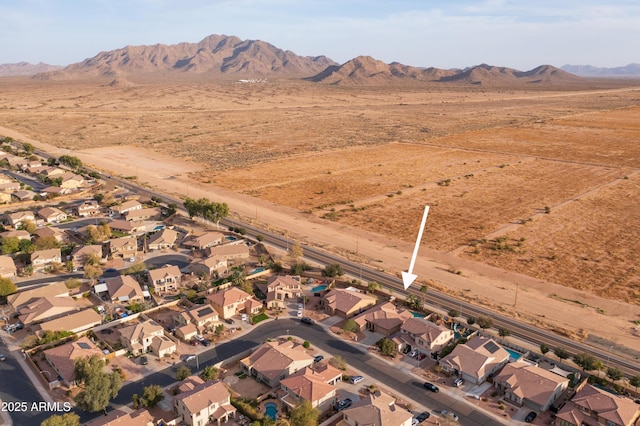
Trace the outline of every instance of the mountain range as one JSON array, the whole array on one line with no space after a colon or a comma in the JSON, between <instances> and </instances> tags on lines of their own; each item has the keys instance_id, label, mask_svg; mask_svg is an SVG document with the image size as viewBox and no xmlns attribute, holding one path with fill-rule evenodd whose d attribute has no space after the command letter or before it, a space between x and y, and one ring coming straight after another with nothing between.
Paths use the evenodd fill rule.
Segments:
<instances>
[{"instance_id":1,"label":"mountain range","mask_svg":"<svg viewBox=\"0 0 640 426\"><path fill-rule=\"evenodd\" d=\"M320 83L340 85L380 85L422 82L454 83L479 85L526 84L557 84L581 81L569 64L564 70L548 65L542 65L531 70L525 71L483 64L463 69L422 68L405 65L395 62L388 64L368 56L359 56L340 65L326 56L300 56L290 51L285 51L261 40L243 40L237 37L213 34L196 43L163 44L134 46L99 53L95 56L63 68L40 63L35 65L25 63L0 65L0 75L33 75L33 78L45 80L70 80L100 77L112 79L112 85L129 85L152 78L176 78L182 76L207 79L298 78ZM581 66L579 72L595 72L595 67Z\"/></svg>"},{"instance_id":2,"label":"mountain range","mask_svg":"<svg viewBox=\"0 0 640 426\"><path fill-rule=\"evenodd\" d=\"M609 68L601 67L597 67L590 65L565 65L561 67L562 70L579 76L586 77L640 77L640 64L636 63L632 63L624 66Z\"/></svg>"}]
</instances>

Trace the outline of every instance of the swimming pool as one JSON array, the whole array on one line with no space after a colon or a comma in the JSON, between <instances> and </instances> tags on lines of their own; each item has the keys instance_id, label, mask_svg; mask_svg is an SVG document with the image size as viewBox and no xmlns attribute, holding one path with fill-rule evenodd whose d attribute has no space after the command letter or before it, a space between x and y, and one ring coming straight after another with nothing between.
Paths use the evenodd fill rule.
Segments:
<instances>
[{"instance_id":1,"label":"swimming pool","mask_svg":"<svg viewBox=\"0 0 640 426\"><path fill-rule=\"evenodd\" d=\"M267 402L264 404L265 414L265 415L269 417L273 420L276 420L277 415L278 411L278 407L276 403L271 402Z\"/></svg>"},{"instance_id":2,"label":"swimming pool","mask_svg":"<svg viewBox=\"0 0 640 426\"><path fill-rule=\"evenodd\" d=\"M418 318L425 318L425 314L420 313L418 312L410 311L413 317Z\"/></svg>"},{"instance_id":3,"label":"swimming pool","mask_svg":"<svg viewBox=\"0 0 640 426\"><path fill-rule=\"evenodd\" d=\"M510 354L510 359L514 361L516 361L520 359L523 355L518 352L515 351L507 348L503 348Z\"/></svg>"},{"instance_id":4,"label":"swimming pool","mask_svg":"<svg viewBox=\"0 0 640 426\"><path fill-rule=\"evenodd\" d=\"M257 268L251 271L250 274L251 275L262 272L266 269L261 267L259 268Z\"/></svg>"},{"instance_id":5,"label":"swimming pool","mask_svg":"<svg viewBox=\"0 0 640 426\"><path fill-rule=\"evenodd\" d=\"M237 239L237 237L233 236L225 236L225 239L228 241L236 241Z\"/></svg>"},{"instance_id":6,"label":"swimming pool","mask_svg":"<svg viewBox=\"0 0 640 426\"><path fill-rule=\"evenodd\" d=\"M311 292L315 293L320 292L321 292L327 289L328 286L326 285L320 285L311 289Z\"/></svg>"}]
</instances>

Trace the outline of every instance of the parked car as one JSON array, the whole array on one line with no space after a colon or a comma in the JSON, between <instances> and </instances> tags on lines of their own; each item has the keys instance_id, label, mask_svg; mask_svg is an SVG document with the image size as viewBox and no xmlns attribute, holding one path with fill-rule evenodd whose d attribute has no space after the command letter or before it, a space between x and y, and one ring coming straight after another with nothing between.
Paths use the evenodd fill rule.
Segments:
<instances>
[{"instance_id":1,"label":"parked car","mask_svg":"<svg viewBox=\"0 0 640 426\"><path fill-rule=\"evenodd\" d=\"M141 358L140 356L140 364L143 365L147 365L148 363L148 358L146 356L142 356Z\"/></svg>"},{"instance_id":2,"label":"parked car","mask_svg":"<svg viewBox=\"0 0 640 426\"><path fill-rule=\"evenodd\" d=\"M464 383L464 380L460 378L459 378L454 381L454 386L459 387Z\"/></svg>"},{"instance_id":3,"label":"parked car","mask_svg":"<svg viewBox=\"0 0 640 426\"><path fill-rule=\"evenodd\" d=\"M234 320L232 318L228 318L224 320L227 324L234 324Z\"/></svg>"},{"instance_id":4,"label":"parked car","mask_svg":"<svg viewBox=\"0 0 640 426\"><path fill-rule=\"evenodd\" d=\"M439 388L435 385L429 382L425 382L423 385L423 387L435 393L439 392Z\"/></svg>"},{"instance_id":5,"label":"parked car","mask_svg":"<svg viewBox=\"0 0 640 426\"><path fill-rule=\"evenodd\" d=\"M352 384L356 384L364 380L364 377L359 375L354 375L356 376L352 376L349 378L349 382Z\"/></svg>"},{"instance_id":6,"label":"parked car","mask_svg":"<svg viewBox=\"0 0 640 426\"><path fill-rule=\"evenodd\" d=\"M409 355L409 356L413 358L417 356L418 352L417 350L414 350L410 352Z\"/></svg>"},{"instance_id":7,"label":"parked car","mask_svg":"<svg viewBox=\"0 0 640 426\"><path fill-rule=\"evenodd\" d=\"M323 355L318 355L314 357L314 362L316 362L316 363L321 361L325 358L324 357Z\"/></svg>"},{"instance_id":8,"label":"parked car","mask_svg":"<svg viewBox=\"0 0 640 426\"><path fill-rule=\"evenodd\" d=\"M537 414L536 412L532 411L528 413L524 419L524 420L526 423L530 423L536 418Z\"/></svg>"},{"instance_id":9,"label":"parked car","mask_svg":"<svg viewBox=\"0 0 640 426\"><path fill-rule=\"evenodd\" d=\"M423 422L429 418L430 417L430 413L428 412L423 412L414 417L418 422L418 424Z\"/></svg>"},{"instance_id":10,"label":"parked car","mask_svg":"<svg viewBox=\"0 0 640 426\"><path fill-rule=\"evenodd\" d=\"M194 339L192 341L191 339L191 343L193 346L197 346L201 343L198 340Z\"/></svg>"},{"instance_id":11,"label":"parked car","mask_svg":"<svg viewBox=\"0 0 640 426\"><path fill-rule=\"evenodd\" d=\"M184 362L188 362L192 361L196 359L196 355L194 354L189 354L184 357Z\"/></svg>"},{"instance_id":12,"label":"parked car","mask_svg":"<svg viewBox=\"0 0 640 426\"><path fill-rule=\"evenodd\" d=\"M303 314L301 310L298 310L296 316L299 318L301 318Z\"/></svg>"},{"instance_id":13,"label":"parked car","mask_svg":"<svg viewBox=\"0 0 640 426\"><path fill-rule=\"evenodd\" d=\"M341 411L351 406L352 404L352 400L348 398L345 399L340 401L339 401L337 405L335 407L337 411Z\"/></svg>"},{"instance_id":14,"label":"parked car","mask_svg":"<svg viewBox=\"0 0 640 426\"><path fill-rule=\"evenodd\" d=\"M201 335L197 334L195 337L196 340L200 342L201 342L206 339Z\"/></svg>"},{"instance_id":15,"label":"parked car","mask_svg":"<svg viewBox=\"0 0 640 426\"><path fill-rule=\"evenodd\" d=\"M315 324L314 320L308 317L303 317L302 319L301 317L301 322L308 325L312 325Z\"/></svg>"},{"instance_id":16,"label":"parked car","mask_svg":"<svg viewBox=\"0 0 640 426\"><path fill-rule=\"evenodd\" d=\"M454 413L450 411L446 410L442 410L441 413L441 414L443 417L447 417L455 421L459 421L459 417Z\"/></svg>"},{"instance_id":17,"label":"parked car","mask_svg":"<svg viewBox=\"0 0 640 426\"><path fill-rule=\"evenodd\" d=\"M204 346L207 347L211 345L211 343L208 339L204 339L199 342Z\"/></svg>"},{"instance_id":18,"label":"parked car","mask_svg":"<svg viewBox=\"0 0 640 426\"><path fill-rule=\"evenodd\" d=\"M0 361L6 361L6 358L4 354L0 354Z\"/></svg>"}]
</instances>

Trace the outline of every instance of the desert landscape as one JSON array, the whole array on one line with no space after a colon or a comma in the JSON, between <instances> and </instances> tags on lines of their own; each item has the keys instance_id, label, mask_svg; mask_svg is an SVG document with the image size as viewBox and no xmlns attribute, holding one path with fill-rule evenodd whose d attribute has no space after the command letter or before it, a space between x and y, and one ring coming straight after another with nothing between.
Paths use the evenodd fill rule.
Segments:
<instances>
[{"instance_id":1,"label":"desert landscape","mask_svg":"<svg viewBox=\"0 0 640 426\"><path fill-rule=\"evenodd\" d=\"M243 84L232 78L211 81L203 76L145 79L126 76L79 80L8 77L0 79L0 134L39 144L54 154L73 153L87 163L167 193L183 196L203 196L228 202L238 216L312 244L328 248L391 272L405 268L425 204L432 206L420 255L434 263L439 271L424 269L422 279L435 287L513 313L513 290L495 282L517 282L528 300L518 301L519 314L543 325L550 322L585 337L584 328L632 348L635 339L633 321L640 319L640 283L638 239L640 231L639 185L640 81L561 79L541 84L505 83L485 69L477 85L461 79L445 83L418 81L400 84L363 83L362 71L350 85L345 79L318 82L283 78ZM562 300L582 300L578 308ZM605 314L609 321L592 327ZM478 284L470 291L468 280Z\"/></svg>"}]
</instances>

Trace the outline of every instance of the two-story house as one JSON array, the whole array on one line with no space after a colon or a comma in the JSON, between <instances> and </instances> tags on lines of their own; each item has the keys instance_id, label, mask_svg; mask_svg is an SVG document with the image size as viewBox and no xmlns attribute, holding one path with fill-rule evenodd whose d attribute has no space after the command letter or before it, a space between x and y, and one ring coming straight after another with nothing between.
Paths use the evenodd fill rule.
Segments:
<instances>
[{"instance_id":1,"label":"two-story house","mask_svg":"<svg viewBox=\"0 0 640 426\"><path fill-rule=\"evenodd\" d=\"M119 205L111 206L109 209L109 214L112 216L118 217L122 216L129 211L141 209L143 208L142 204L136 200L128 200Z\"/></svg>"},{"instance_id":2,"label":"two-story house","mask_svg":"<svg viewBox=\"0 0 640 426\"><path fill-rule=\"evenodd\" d=\"M191 376L186 379L184 384L180 386L181 393L175 396L173 405L175 414L178 416L179 423L191 426L202 426L214 422L218 425L225 423L232 417L235 417L236 409L230 404L230 393L225 384L220 381L208 381L204 382L197 376Z\"/></svg>"},{"instance_id":3,"label":"two-story house","mask_svg":"<svg viewBox=\"0 0 640 426\"><path fill-rule=\"evenodd\" d=\"M579 387L573 398L560 409L556 416L555 423L553 423L557 426L633 426L640 417L640 406L630 399L622 396L611 393L588 384L583 384L583 387Z\"/></svg>"},{"instance_id":4,"label":"two-story house","mask_svg":"<svg viewBox=\"0 0 640 426\"><path fill-rule=\"evenodd\" d=\"M155 339L165 338L163 327L152 320L148 320L141 323L137 323L120 329L120 340L123 346L129 350L132 354L137 355L149 352L151 349ZM171 342L173 345L173 350L175 353L175 343ZM160 357L165 354L155 354Z\"/></svg>"},{"instance_id":5,"label":"two-story house","mask_svg":"<svg viewBox=\"0 0 640 426\"><path fill-rule=\"evenodd\" d=\"M201 259L195 259L189 266L189 270L194 274L200 276L210 277L221 274L227 272L228 268L228 263L226 259L219 258L215 257L208 257Z\"/></svg>"},{"instance_id":6,"label":"two-story house","mask_svg":"<svg viewBox=\"0 0 640 426\"><path fill-rule=\"evenodd\" d=\"M410 350L416 350L427 355L437 353L454 339L454 332L447 328L421 318L417 318L411 317L404 321L400 328L400 333L397 337L404 344L397 349L402 351L406 348Z\"/></svg>"},{"instance_id":7,"label":"two-story house","mask_svg":"<svg viewBox=\"0 0 640 426\"><path fill-rule=\"evenodd\" d=\"M26 221L35 222L35 214L31 211L21 211L13 213L7 214L4 219L4 222L15 229L18 229L22 224L22 223Z\"/></svg>"},{"instance_id":8,"label":"two-story house","mask_svg":"<svg viewBox=\"0 0 640 426\"><path fill-rule=\"evenodd\" d=\"M484 383L488 376L495 373L508 363L510 355L506 350L490 338L480 336L476 336L464 344L457 345L453 351L439 361L439 365L442 367L443 371L455 374L470 383L478 385Z\"/></svg>"},{"instance_id":9,"label":"two-story house","mask_svg":"<svg viewBox=\"0 0 640 426\"><path fill-rule=\"evenodd\" d=\"M107 250L107 254L113 258L124 258L122 259L135 258L138 251L137 240L136 236L129 236L113 239L111 239L106 242Z\"/></svg>"},{"instance_id":10,"label":"two-story house","mask_svg":"<svg viewBox=\"0 0 640 426\"><path fill-rule=\"evenodd\" d=\"M156 269L150 269L148 272L148 277L150 285L155 289L156 294L161 295L170 292L176 292L180 285L182 274L179 268L174 265L167 265Z\"/></svg>"},{"instance_id":11,"label":"two-story house","mask_svg":"<svg viewBox=\"0 0 640 426\"><path fill-rule=\"evenodd\" d=\"M82 270L90 259L94 259L100 262L104 261L103 257L103 251L101 245L86 245L84 246L79 246L75 247L71 254L71 260L74 268L78 270Z\"/></svg>"},{"instance_id":12,"label":"two-story house","mask_svg":"<svg viewBox=\"0 0 640 426\"><path fill-rule=\"evenodd\" d=\"M272 308L285 307L289 299L298 299L302 294L302 289L300 283L300 276L294 276L286 275L284 276L273 276L268 278L266 290L266 297L267 305Z\"/></svg>"},{"instance_id":13,"label":"two-story house","mask_svg":"<svg viewBox=\"0 0 640 426\"><path fill-rule=\"evenodd\" d=\"M262 304L256 300L250 295L237 287L231 287L227 289L207 296L207 298L213 307L218 313L221 318L226 319L230 318L240 313L245 313L251 315L256 314L260 311Z\"/></svg>"},{"instance_id":14,"label":"two-story house","mask_svg":"<svg viewBox=\"0 0 640 426\"><path fill-rule=\"evenodd\" d=\"M77 216L82 217L88 217L95 216L100 214L100 207L98 202L94 200L83 200L77 204L72 207L72 213Z\"/></svg>"},{"instance_id":15,"label":"two-story house","mask_svg":"<svg viewBox=\"0 0 640 426\"><path fill-rule=\"evenodd\" d=\"M54 263L61 264L62 261L61 256L61 252L59 248L54 249L39 250L34 252L30 255L30 262L33 267L34 271L43 271L48 267L53 265Z\"/></svg>"},{"instance_id":16,"label":"two-story house","mask_svg":"<svg viewBox=\"0 0 640 426\"><path fill-rule=\"evenodd\" d=\"M319 409L322 413L332 408L336 401L337 397L335 384L341 380L342 372L333 367L324 361L316 364L311 367L307 367L292 374L290 376L280 380L281 389L288 393L280 399L291 409L296 407L304 401L309 401L313 407Z\"/></svg>"},{"instance_id":17,"label":"two-story house","mask_svg":"<svg viewBox=\"0 0 640 426\"><path fill-rule=\"evenodd\" d=\"M176 321L179 325L183 326L192 323L200 333L204 334L208 330L218 323L219 319L217 311L210 305L198 305L181 313L181 314L176 317Z\"/></svg>"},{"instance_id":18,"label":"two-story house","mask_svg":"<svg viewBox=\"0 0 640 426\"><path fill-rule=\"evenodd\" d=\"M105 279L105 284L106 290L112 303L121 303L128 304L133 302L137 302L139 303L144 301L145 294L137 281L130 275L121 275L119 276Z\"/></svg>"},{"instance_id":19,"label":"two-story house","mask_svg":"<svg viewBox=\"0 0 640 426\"><path fill-rule=\"evenodd\" d=\"M349 426L369 425L384 426L411 426L412 422L413 414L404 408L397 405L394 397L379 391L367 395L354 403L351 407L342 411L342 420L339 424L345 424Z\"/></svg>"}]
</instances>

